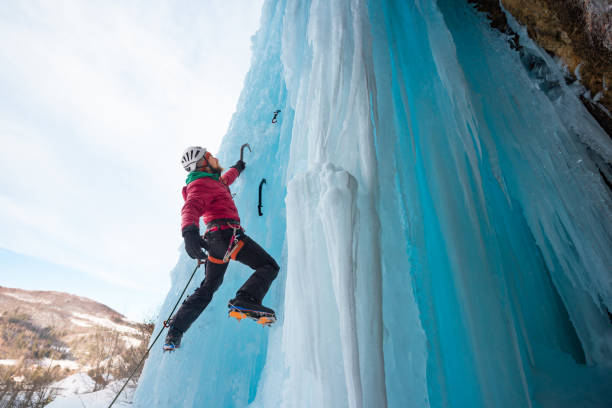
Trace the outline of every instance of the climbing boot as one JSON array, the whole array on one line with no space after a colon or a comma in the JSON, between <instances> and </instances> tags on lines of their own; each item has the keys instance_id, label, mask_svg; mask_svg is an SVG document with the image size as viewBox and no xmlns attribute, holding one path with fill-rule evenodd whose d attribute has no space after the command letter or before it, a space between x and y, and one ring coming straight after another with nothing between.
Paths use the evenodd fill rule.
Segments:
<instances>
[{"instance_id":1,"label":"climbing boot","mask_svg":"<svg viewBox=\"0 0 612 408\"><path fill-rule=\"evenodd\" d=\"M268 326L276 321L275 311L270 308L264 306L258 301L252 297L247 295L239 295L235 298L230 300L228 304L229 312L229 316L241 320L244 318L249 318L254 320L259 324Z\"/></svg>"},{"instance_id":2,"label":"climbing boot","mask_svg":"<svg viewBox=\"0 0 612 408\"><path fill-rule=\"evenodd\" d=\"M164 342L163 349L165 351L173 351L178 348L180 347L182 337L183 333L181 333L175 330L170 329L166 337Z\"/></svg>"}]
</instances>

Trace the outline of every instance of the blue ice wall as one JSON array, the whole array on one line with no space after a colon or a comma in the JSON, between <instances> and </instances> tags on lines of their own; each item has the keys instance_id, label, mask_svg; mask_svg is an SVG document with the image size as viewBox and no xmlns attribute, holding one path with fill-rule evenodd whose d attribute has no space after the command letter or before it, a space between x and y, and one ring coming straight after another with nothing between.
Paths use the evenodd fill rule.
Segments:
<instances>
[{"instance_id":1,"label":"blue ice wall","mask_svg":"<svg viewBox=\"0 0 612 408\"><path fill-rule=\"evenodd\" d=\"M375 50L379 114L380 134L395 136L379 140L380 156L395 158L395 166L380 166L389 179L395 178L395 191L388 194L387 202L400 197L389 209L392 215L402 214L402 225L390 227L386 236L403 239L410 262L418 306L430 353L426 367L430 406L515 406L548 405L552 394L563 394L561 388L583 377L585 357L592 366L609 362L611 328L605 308L609 297L610 195L577 132L601 139L602 146L610 142L600 129L595 129L573 94L559 84L556 99L542 92L502 37L489 29L478 14L456 2L439 1L437 7L427 3L387 2L370 7L374 36L382 46ZM390 276L384 301L389 311L395 309L405 293L398 288L403 277ZM397 322L389 326L398 328L385 347L391 352L412 340L411 329ZM387 382L389 393L399 405L411 405L411 396L402 392L407 377ZM586 400L593 389L580 385L576 393ZM560 388L553 390L542 389L543 377ZM385 257L391 270L395 260ZM576 402L568 396L567 407ZM609 373L603 380L610 385Z\"/></svg>"},{"instance_id":2,"label":"blue ice wall","mask_svg":"<svg viewBox=\"0 0 612 408\"><path fill-rule=\"evenodd\" d=\"M522 33L522 52L512 51L504 38L464 1L297 1L266 1L261 27L253 42L253 63L219 156L229 167L238 157L240 145L249 141L254 151L246 156L247 169L232 187L245 230L277 259L282 271L263 302L277 310L280 320L270 330L226 319L226 302L249 275L247 268L233 262L215 299L185 335L181 350L166 356L156 346L148 360L136 395L135 406L286 407L612 407L612 327L608 313L612 308L612 198L597 166L612 164L612 143L564 82L560 68ZM165 319L195 265L182 251L160 319ZM264 217L257 216L257 189L264 177ZM526 61L538 61L539 72L528 71ZM270 122L276 109L282 109L277 125Z\"/></svg>"}]
</instances>

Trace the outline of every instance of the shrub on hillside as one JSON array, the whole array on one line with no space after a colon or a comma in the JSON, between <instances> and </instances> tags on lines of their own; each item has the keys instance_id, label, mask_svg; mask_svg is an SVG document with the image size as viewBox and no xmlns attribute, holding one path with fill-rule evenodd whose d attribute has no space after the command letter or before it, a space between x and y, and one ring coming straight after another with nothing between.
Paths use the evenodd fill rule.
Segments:
<instances>
[{"instance_id":1,"label":"shrub on hillside","mask_svg":"<svg viewBox=\"0 0 612 408\"><path fill-rule=\"evenodd\" d=\"M0 408L41 408L50 403L57 396L57 390L49 386L60 378L62 370L58 367L48 368L32 367L22 362L15 366L0 366Z\"/></svg>"}]
</instances>

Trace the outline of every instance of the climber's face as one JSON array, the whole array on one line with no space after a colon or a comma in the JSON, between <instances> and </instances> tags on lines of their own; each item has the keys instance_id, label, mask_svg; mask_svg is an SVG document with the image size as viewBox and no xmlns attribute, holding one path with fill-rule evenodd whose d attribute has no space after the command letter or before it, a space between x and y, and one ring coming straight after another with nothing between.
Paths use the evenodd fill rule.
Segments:
<instances>
[{"instance_id":1,"label":"climber's face","mask_svg":"<svg viewBox=\"0 0 612 408\"><path fill-rule=\"evenodd\" d=\"M201 161L201 165L203 168L207 168L212 173L214 173L221 174L224 169L224 168L220 166L219 161L216 157L215 157L209 152L207 152L205 156Z\"/></svg>"},{"instance_id":2,"label":"climber's face","mask_svg":"<svg viewBox=\"0 0 612 408\"><path fill-rule=\"evenodd\" d=\"M210 166L213 170L217 170L220 168L218 159L216 158L211 154L210 155L207 160Z\"/></svg>"}]
</instances>

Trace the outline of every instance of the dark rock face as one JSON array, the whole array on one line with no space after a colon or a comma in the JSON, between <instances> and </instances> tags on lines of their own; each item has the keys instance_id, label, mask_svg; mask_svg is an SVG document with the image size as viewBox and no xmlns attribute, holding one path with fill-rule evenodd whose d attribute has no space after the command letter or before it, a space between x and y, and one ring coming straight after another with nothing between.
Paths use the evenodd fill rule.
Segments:
<instances>
[{"instance_id":1,"label":"dark rock face","mask_svg":"<svg viewBox=\"0 0 612 408\"><path fill-rule=\"evenodd\" d=\"M608 0L573 0L576 5L581 8L584 14L585 27L593 42L600 42L607 50L612 51L612 3Z\"/></svg>"},{"instance_id":2,"label":"dark rock face","mask_svg":"<svg viewBox=\"0 0 612 408\"><path fill-rule=\"evenodd\" d=\"M612 88L609 84L612 80L612 10L607 0L502 0L503 6L521 24L527 27L528 35L541 47L551 55L558 57L567 65L569 72L566 78L567 83L576 82L575 72L579 72L580 82L593 97L597 96L596 104L586 95L581 96L585 106L612 138ZM512 30L498 0L466 0L487 15L492 27L510 36L510 46L521 53L521 58L527 69L537 68L538 63L520 47L518 34ZM546 73L541 73L544 79Z\"/></svg>"}]
</instances>

